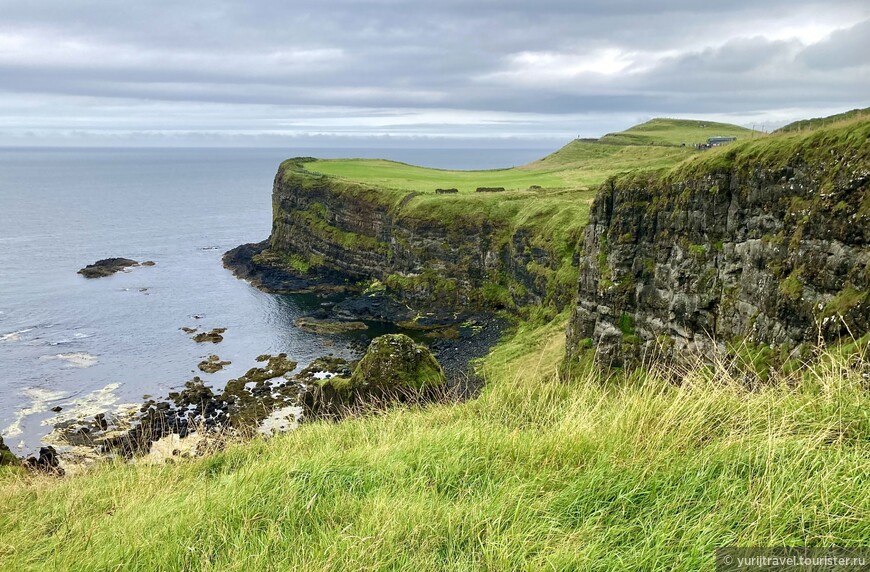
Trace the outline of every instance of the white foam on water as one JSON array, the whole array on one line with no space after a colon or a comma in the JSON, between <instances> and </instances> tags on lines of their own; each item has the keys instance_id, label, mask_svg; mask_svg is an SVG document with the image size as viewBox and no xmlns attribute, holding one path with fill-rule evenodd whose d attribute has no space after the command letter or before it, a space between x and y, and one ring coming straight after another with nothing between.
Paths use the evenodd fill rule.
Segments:
<instances>
[{"instance_id":1,"label":"white foam on water","mask_svg":"<svg viewBox=\"0 0 870 572\"><path fill-rule=\"evenodd\" d=\"M111 408L120 413L132 408L138 408L132 404L126 404L116 405L119 398L115 392L120 387L120 383L111 383L102 388L81 396L68 404L64 404L64 409L56 415L42 421L42 426L53 426L68 421L89 418L101 413L107 413Z\"/></svg>"},{"instance_id":2,"label":"white foam on water","mask_svg":"<svg viewBox=\"0 0 870 572\"><path fill-rule=\"evenodd\" d=\"M97 357L84 352L74 352L76 353L50 355L41 357L40 360L59 360L67 362L67 367L86 368L94 366L98 361Z\"/></svg>"},{"instance_id":3,"label":"white foam on water","mask_svg":"<svg viewBox=\"0 0 870 572\"><path fill-rule=\"evenodd\" d=\"M30 399L30 404L16 412L14 421L2 432L5 437L13 437L23 434L22 423L25 418L31 415L49 411L52 403L66 396L66 394L60 391L41 388L27 388L22 392L26 397Z\"/></svg>"},{"instance_id":4,"label":"white foam on water","mask_svg":"<svg viewBox=\"0 0 870 572\"><path fill-rule=\"evenodd\" d=\"M34 328L28 328L1 335L0 336L0 342L13 342L20 341L20 335L29 332Z\"/></svg>"}]
</instances>

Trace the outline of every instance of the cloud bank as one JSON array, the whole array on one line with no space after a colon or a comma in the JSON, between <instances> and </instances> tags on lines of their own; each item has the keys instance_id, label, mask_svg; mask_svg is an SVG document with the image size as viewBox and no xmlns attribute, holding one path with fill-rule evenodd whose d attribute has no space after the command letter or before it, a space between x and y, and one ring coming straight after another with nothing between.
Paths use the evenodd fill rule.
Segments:
<instances>
[{"instance_id":1,"label":"cloud bank","mask_svg":"<svg viewBox=\"0 0 870 572\"><path fill-rule=\"evenodd\" d=\"M513 2L444 0L433 6L398 0L327 0L315 3L209 0L133 2L100 0L19 2L0 0L0 144L122 144L269 145L299 142L323 145L359 145L368 142L411 141L422 146L465 144L546 145L579 135L595 136L657 116L697 117L772 127L789 120L870 105L870 6L863 0L704 3L685 0L650 2L619 0Z\"/></svg>"}]
</instances>

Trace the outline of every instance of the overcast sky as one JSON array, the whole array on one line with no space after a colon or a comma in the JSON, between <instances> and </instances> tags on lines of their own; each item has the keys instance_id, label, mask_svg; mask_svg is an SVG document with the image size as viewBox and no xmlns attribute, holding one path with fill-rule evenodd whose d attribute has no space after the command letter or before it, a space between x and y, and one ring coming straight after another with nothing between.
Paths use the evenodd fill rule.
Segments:
<instances>
[{"instance_id":1,"label":"overcast sky","mask_svg":"<svg viewBox=\"0 0 870 572\"><path fill-rule=\"evenodd\" d=\"M576 136L598 136L658 116L703 118L771 128L793 119L818 116L870 105L870 3L866 0L730 0L726 2L698 0L543 0L520 2L498 0L406 2L395 0L105 0L0 0L0 145L285 145L550 146Z\"/></svg>"}]
</instances>

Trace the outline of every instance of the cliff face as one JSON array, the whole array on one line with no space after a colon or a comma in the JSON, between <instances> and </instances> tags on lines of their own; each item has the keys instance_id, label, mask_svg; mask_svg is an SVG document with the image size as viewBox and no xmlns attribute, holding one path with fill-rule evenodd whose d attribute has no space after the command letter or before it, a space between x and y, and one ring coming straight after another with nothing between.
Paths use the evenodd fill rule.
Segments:
<instances>
[{"instance_id":1,"label":"cliff face","mask_svg":"<svg viewBox=\"0 0 870 572\"><path fill-rule=\"evenodd\" d=\"M870 330L870 160L868 153L869 122L801 137L778 138L721 150L668 172L620 177L605 184L594 203L581 250L578 292L567 334L567 357L571 359L591 348L600 362L621 365L654 355L707 354L741 340L756 345L781 361L798 356L806 343L864 334Z\"/></svg>"},{"instance_id":2,"label":"cliff face","mask_svg":"<svg viewBox=\"0 0 870 572\"><path fill-rule=\"evenodd\" d=\"M475 198L467 195L429 195L428 200L437 202L420 204L421 194L414 192L381 189L309 172L301 168L299 159L284 162L276 176L273 192L273 226L268 249L253 259L259 263L283 268L301 276L330 275L351 282L377 279L416 310L449 312L461 309L494 309L546 304L559 308L567 306L573 294L570 286L576 279L569 256L561 249L548 249L533 232L495 217L487 217L462 203Z\"/></svg>"}]
</instances>

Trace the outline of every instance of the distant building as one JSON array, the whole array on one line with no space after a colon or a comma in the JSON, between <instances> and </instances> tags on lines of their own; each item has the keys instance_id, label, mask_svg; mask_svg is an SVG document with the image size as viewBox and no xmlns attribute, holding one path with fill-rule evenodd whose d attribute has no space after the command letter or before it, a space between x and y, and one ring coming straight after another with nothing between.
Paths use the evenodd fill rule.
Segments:
<instances>
[{"instance_id":1,"label":"distant building","mask_svg":"<svg viewBox=\"0 0 870 572\"><path fill-rule=\"evenodd\" d=\"M714 136L716 137L711 137L707 139L707 144L710 146L717 146L729 143L734 141L738 138L735 136Z\"/></svg>"}]
</instances>

